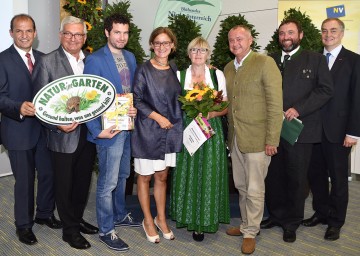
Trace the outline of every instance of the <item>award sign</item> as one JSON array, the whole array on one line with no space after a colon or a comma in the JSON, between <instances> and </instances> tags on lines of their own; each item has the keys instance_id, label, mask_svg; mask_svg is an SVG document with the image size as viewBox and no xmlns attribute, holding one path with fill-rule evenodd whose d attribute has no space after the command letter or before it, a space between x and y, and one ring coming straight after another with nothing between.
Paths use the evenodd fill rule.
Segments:
<instances>
[{"instance_id":1,"label":"award sign","mask_svg":"<svg viewBox=\"0 0 360 256\"><path fill-rule=\"evenodd\" d=\"M116 90L110 81L101 77L93 75L84 74L82 75L74 75L63 77L48 84L41 89L35 96L33 102L36 109L36 116L42 121L54 125L64 125L74 123L72 122L84 123L97 117L104 113L114 102L116 94Z\"/></svg>"}]
</instances>

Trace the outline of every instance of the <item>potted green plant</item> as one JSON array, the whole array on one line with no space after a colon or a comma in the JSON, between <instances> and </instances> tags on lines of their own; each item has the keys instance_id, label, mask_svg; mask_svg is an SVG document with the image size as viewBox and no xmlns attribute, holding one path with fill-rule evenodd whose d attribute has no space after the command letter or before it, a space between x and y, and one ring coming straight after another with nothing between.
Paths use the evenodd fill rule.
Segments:
<instances>
[{"instance_id":1,"label":"potted green plant","mask_svg":"<svg viewBox=\"0 0 360 256\"><path fill-rule=\"evenodd\" d=\"M130 1L122 1L111 4L107 4L103 10L101 7L101 1L97 0L77 1L79 0L68 0L67 3L63 7L69 14L83 19L86 23L88 31L87 40L84 46L84 50L91 52L95 51L105 45L107 41L104 32L104 18L116 13L121 13L128 17L130 21L130 35L128 44L125 48L134 53L135 56L138 63L142 63L146 57L146 55L140 44L141 39L140 34L141 30L132 21L132 15L128 10L130 6Z\"/></svg>"},{"instance_id":2,"label":"potted green plant","mask_svg":"<svg viewBox=\"0 0 360 256\"><path fill-rule=\"evenodd\" d=\"M311 18L304 12L303 14L300 10L300 8L296 9L297 8L292 8L284 12L284 17L282 21L289 19L294 19L300 22L303 30L304 36L301 42L301 46L305 49L314 51L319 52L322 48L321 35L321 31L313 24ZM280 51L281 49L278 39L278 29L276 29L272 37L272 39L269 43L265 48L268 54Z\"/></svg>"},{"instance_id":3,"label":"potted green plant","mask_svg":"<svg viewBox=\"0 0 360 256\"><path fill-rule=\"evenodd\" d=\"M178 43L176 52L169 57L174 60L179 70L186 69L191 63L189 57L188 59L187 47L191 40L201 35L200 31L201 29L199 24L194 21L190 19L185 15L181 14L176 15L169 15L169 28L173 31L177 38Z\"/></svg>"}]
</instances>

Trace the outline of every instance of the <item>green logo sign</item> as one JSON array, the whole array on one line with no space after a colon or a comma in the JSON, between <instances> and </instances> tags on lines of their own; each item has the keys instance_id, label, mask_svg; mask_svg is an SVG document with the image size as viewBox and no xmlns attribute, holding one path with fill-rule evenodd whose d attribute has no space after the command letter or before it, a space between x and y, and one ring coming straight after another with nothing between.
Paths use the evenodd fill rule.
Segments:
<instances>
[{"instance_id":1,"label":"green logo sign","mask_svg":"<svg viewBox=\"0 0 360 256\"><path fill-rule=\"evenodd\" d=\"M197 5L209 5L214 6L214 5L207 1L203 0L170 0L168 1L173 1L182 2L192 6Z\"/></svg>"},{"instance_id":2,"label":"green logo sign","mask_svg":"<svg viewBox=\"0 0 360 256\"><path fill-rule=\"evenodd\" d=\"M154 28L161 26L168 26L168 16L181 14L185 15L190 19L196 22L201 25L201 32L203 37L207 38L218 17L221 12L222 6L222 0L209 0L205 1L197 0L162 0L159 5L154 24Z\"/></svg>"},{"instance_id":3,"label":"green logo sign","mask_svg":"<svg viewBox=\"0 0 360 256\"><path fill-rule=\"evenodd\" d=\"M36 110L36 116L44 122L55 125L61 125L70 124L73 122L84 123L97 117L103 113L111 106L114 101L116 93L116 89L110 81L101 77L92 75L71 75L56 80L43 87L34 97L34 103Z\"/></svg>"}]
</instances>

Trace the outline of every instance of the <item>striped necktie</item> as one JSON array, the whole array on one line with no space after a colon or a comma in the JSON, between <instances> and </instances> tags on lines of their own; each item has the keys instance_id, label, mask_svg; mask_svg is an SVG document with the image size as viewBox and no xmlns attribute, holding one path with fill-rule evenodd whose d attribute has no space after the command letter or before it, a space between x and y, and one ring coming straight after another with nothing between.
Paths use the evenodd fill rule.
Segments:
<instances>
[{"instance_id":1,"label":"striped necktie","mask_svg":"<svg viewBox=\"0 0 360 256\"><path fill-rule=\"evenodd\" d=\"M32 74L33 68L33 63L31 59L31 55L30 53L26 53L25 56L27 57L28 67L30 74Z\"/></svg>"}]
</instances>

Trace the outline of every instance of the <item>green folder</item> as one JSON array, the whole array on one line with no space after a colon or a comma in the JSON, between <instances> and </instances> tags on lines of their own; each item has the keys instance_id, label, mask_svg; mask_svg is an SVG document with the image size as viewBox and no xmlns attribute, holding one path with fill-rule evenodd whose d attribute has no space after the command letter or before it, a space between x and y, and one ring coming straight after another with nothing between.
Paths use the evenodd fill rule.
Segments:
<instances>
[{"instance_id":1,"label":"green folder","mask_svg":"<svg viewBox=\"0 0 360 256\"><path fill-rule=\"evenodd\" d=\"M290 121L284 118L282 127L281 134L280 136L292 145L294 145L298 138L304 126L300 120L296 118L295 118Z\"/></svg>"}]
</instances>

